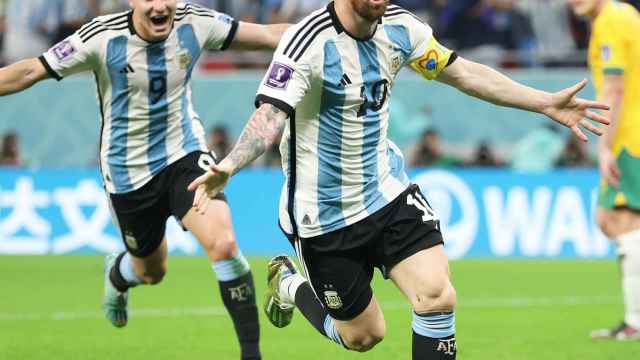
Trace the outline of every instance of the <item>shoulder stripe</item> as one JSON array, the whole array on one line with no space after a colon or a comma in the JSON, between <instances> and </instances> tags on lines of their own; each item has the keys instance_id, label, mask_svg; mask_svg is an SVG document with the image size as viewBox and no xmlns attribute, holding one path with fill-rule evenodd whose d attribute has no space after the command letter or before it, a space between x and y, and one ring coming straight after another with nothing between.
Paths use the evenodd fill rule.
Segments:
<instances>
[{"instance_id":1,"label":"shoulder stripe","mask_svg":"<svg viewBox=\"0 0 640 360\"><path fill-rule=\"evenodd\" d=\"M127 19L128 15L126 12L125 14L123 14L117 15L105 21L95 20L94 20L87 24L82 27L78 32L80 35L84 35L89 32L96 28L99 25L107 25L114 24L115 26L115 23L119 24L122 22L119 20Z\"/></svg>"},{"instance_id":2,"label":"shoulder stripe","mask_svg":"<svg viewBox=\"0 0 640 360\"><path fill-rule=\"evenodd\" d=\"M321 27L317 29L309 39L301 50L298 54L293 60L297 62L302 56L307 49L313 42L316 37L321 33L327 29L331 28L333 25L331 21L327 23L326 23Z\"/></svg>"},{"instance_id":3,"label":"shoulder stripe","mask_svg":"<svg viewBox=\"0 0 640 360\"><path fill-rule=\"evenodd\" d=\"M183 14L191 10L197 13L201 13L206 14L215 15L215 13L213 10L209 9L190 3L187 3L185 7L176 11L176 14L179 15Z\"/></svg>"},{"instance_id":4,"label":"shoulder stripe","mask_svg":"<svg viewBox=\"0 0 640 360\"><path fill-rule=\"evenodd\" d=\"M111 29L128 23L128 19L124 19L119 22L115 22L110 24L106 24L100 23L90 28L86 29L86 31L80 33L80 37L83 39L91 35L94 31L99 30Z\"/></svg>"},{"instance_id":5,"label":"shoulder stripe","mask_svg":"<svg viewBox=\"0 0 640 360\"><path fill-rule=\"evenodd\" d=\"M99 34L109 30L114 31L118 31L130 28L127 22L126 24L119 27L111 27L98 29L98 30L90 34L83 38L81 38L83 42L84 43L88 42L90 39Z\"/></svg>"},{"instance_id":6,"label":"shoulder stripe","mask_svg":"<svg viewBox=\"0 0 640 360\"><path fill-rule=\"evenodd\" d=\"M425 22L414 14L408 11L404 10L399 10L395 11L388 13L385 14L384 17L387 18L395 17L401 15L408 15L421 22Z\"/></svg>"},{"instance_id":7,"label":"shoulder stripe","mask_svg":"<svg viewBox=\"0 0 640 360\"><path fill-rule=\"evenodd\" d=\"M316 20L320 17L324 15L328 15L328 11L326 10L325 10L314 16L307 21L304 25L299 28L285 48L284 52L285 56L289 51L291 47L296 41L300 34ZM321 22L330 17L326 17L322 19L317 22L319 22Z\"/></svg>"},{"instance_id":8,"label":"shoulder stripe","mask_svg":"<svg viewBox=\"0 0 640 360\"><path fill-rule=\"evenodd\" d=\"M216 16L212 14L202 14L194 12L190 10L183 14L176 16L177 17L173 20L176 21L180 21L187 17L189 15L193 15L203 17L214 18L215 20Z\"/></svg>"}]
</instances>

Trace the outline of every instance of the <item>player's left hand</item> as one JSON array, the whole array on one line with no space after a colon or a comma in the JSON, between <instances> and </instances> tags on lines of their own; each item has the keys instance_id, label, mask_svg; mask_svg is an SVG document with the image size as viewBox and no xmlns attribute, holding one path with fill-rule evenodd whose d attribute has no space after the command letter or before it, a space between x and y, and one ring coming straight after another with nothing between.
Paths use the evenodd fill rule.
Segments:
<instances>
[{"instance_id":1,"label":"player's left hand","mask_svg":"<svg viewBox=\"0 0 640 360\"><path fill-rule=\"evenodd\" d=\"M210 166L207 172L199 177L189 184L188 189L190 191L195 191L193 206L197 213L204 214L208 206L209 201L215 198L224 188L228 182L233 170L227 168L223 163L216 165L214 164Z\"/></svg>"},{"instance_id":2,"label":"player's left hand","mask_svg":"<svg viewBox=\"0 0 640 360\"><path fill-rule=\"evenodd\" d=\"M586 86L587 82L586 79L571 87L552 94L550 105L542 112L555 121L571 129L578 138L586 142L588 139L582 130L581 127L599 136L603 134L603 130L599 127L594 125L590 120L606 125L611 124L608 118L589 110L592 109L609 110L609 106L605 104L594 101L590 101L576 97L576 94Z\"/></svg>"}]
</instances>

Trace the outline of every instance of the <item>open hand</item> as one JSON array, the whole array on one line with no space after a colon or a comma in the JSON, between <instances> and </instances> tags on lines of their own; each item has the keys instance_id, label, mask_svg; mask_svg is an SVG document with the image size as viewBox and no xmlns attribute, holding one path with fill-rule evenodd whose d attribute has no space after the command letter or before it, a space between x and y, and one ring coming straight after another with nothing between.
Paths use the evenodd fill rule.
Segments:
<instances>
[{"instance_id":1,"label":"open hand","mask_svg":"<svg viewBox=\"0 0 640 360\"><path fill-rule=\"evenodd\" d=\"M576 94L586 86L588 80L583 80L572 87L560 91L556 93L552 94L551 104L542 112L555 121L571 129L576 136L585 142L588 140L581 127L599 136L603 134L603 129L593 124L590 120L606 125L610 125L610 120L605 117L589 110L591 109L610 110L608 105L594 101L590 101L576 97Z\"/></svg>"},{"instance_id":2,"label":"open hand","mask_svg":"<svg viewBox=\"0 0 640 360\"><path fill-rule=\"evenodd\" d=\"M193 206L197 213L204 214L208 206L209 200L215 198L217 194L221 192L227 184L232 173L232 170L226 168L222 164L216 165L211 165L206 173L197 178L189 184L188 189L190 191L195 191Z\"/></svg>"}]
</instances>

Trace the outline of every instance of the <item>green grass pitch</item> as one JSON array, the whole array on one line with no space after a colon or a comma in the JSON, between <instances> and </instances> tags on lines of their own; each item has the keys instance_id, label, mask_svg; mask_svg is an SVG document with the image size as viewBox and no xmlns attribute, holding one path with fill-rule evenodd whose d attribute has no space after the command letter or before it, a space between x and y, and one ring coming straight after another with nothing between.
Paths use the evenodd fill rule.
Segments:
<instances>
[{"instance_id":1,"label":"green grass pitch","mask_svg":"<svg viewBox=\"0 0 640 360\"><path fill-rule=\"evenodd\" d=\"M205 258L172 257L169 273L161 285L154 287L139 287L132 291L130 324L124 329L115 329L103 318L99 308L102 284L102 257L9 257L0 257L0 359L117 359L239 359L238 350L231 322L226 315L218 294L217 283ZM611 325L620 320L622 309L616 264L612 261L533 261L465 260L452 263L454 281L458 291L457 332L460 359L512 359L516 360L541 359L640 359L640 343L593 342L586 336L592 328ZM347 352L316 334L298 312L289 328L275 329L262 317L262 346L264 359L328 359L410 359L411 332L410 328L411 310L393 285L376 276L373 289L382 305L387 323L387 338L370 352L363 354ZM265 282L265 258L251 258L261 305Z\"/></svg>"}]
</instances>

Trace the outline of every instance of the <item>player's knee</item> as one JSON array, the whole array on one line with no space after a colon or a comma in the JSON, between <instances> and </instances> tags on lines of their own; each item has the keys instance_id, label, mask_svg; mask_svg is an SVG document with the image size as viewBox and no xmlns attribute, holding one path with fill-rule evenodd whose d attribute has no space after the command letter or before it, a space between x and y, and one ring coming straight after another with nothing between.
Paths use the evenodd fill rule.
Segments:
<instances>
[{"instance_id":1,"label":"player's knee","mask_svg":"<svg viewBox=\"0 0 640 360\"><path fill-rule=\"evenodd\" d=\"M447 277L434 284L426 285L416 293L411 302L414 310L418 313L422 313L434 311L450 311L454 310L456 303L456 292L448 277Z\"/></svg>"},{"instance_id":2,"label":"player's knee","mask_svg":"<svg viewBox=\"0 0 640 360\"><path fill-rule=\"evenodd\" d=\"M148 269L145 269L144 273L142 276L144 283L151 285L155 285L161 283L167 272L167 267L165 263L163 265Z\"/></svg>"},{"instance_id":3,"label":"player's knee","mask_svg":"<svg viewBox=\"0 0 640 360\"><path fill-rule=\"evenodd\" d=\"M384 322L379 323L381 324L376 324L365 329L348 333L342 336L346 347L351 350L361 352L365 352L370 350L383 340L386 332L386 328Z\"/></svg>"}]
</instances>

